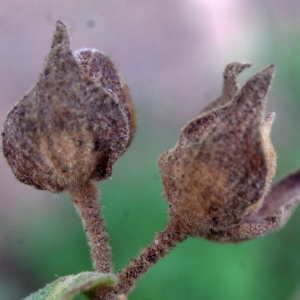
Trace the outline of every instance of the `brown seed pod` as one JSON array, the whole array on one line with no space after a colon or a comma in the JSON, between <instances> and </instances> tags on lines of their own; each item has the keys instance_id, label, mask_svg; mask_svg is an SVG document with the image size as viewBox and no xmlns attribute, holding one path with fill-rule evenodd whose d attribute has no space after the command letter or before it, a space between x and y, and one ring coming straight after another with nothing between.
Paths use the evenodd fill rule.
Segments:
<instances>
[{"instance_id":1,"label":"brown seed pod","mask_svg":"<svg viewBox=\"0 0 300 300\"><path fill-rule=\"evenodd\" d=\"M111 176L113 164L125 150L133 136L134 130L134 111L127 89L113 64L109 61L114 73L107 73L107 69L99 67L98 73L102 73L103 82L107 81L107 85L102 85L89 75L73 55L69 45L69 36L63 23L58 20L50 51L47 57L43 70L36 84L10 112L4 125L3 138L3 152L15 176L23 183L55 193L74 188L85 184L89 179L102 180ZM101 58L107 63L107 58L103 55ZM112 84L112 78L116 80Z\"/></svg>"},{"instance_id":2,"label":"brown seed pod","mask_svg":"<svg viewBox=\"0 0 300 300\"><path fill-rule=\"evenodd\" d=\"M269 115L264 126L262 114L265 102L265 98L274 70L273 65L254 75L239 91L236 81L236 76L250 64L232 63L225 69L223 95L213 105L197 118L189 122L182 130L179 140L174 148L162 154L158 161L164 187L164 196L170 204L169 211L171 218L180 218L186 225L184 230L190 235L207 236L212 232L225 231L241 223L245 217L257 211L262 206L262 200L269 189L270 183L275 171L276 161L276 156L268 135L273 115Z\"/></svg>"}]
</instances>

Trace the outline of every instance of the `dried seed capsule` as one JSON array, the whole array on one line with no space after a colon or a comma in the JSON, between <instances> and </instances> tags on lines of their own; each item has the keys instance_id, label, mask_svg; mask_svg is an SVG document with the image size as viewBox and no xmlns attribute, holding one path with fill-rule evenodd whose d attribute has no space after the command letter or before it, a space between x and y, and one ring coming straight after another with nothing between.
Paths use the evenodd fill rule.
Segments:
<instances>
[{"instance_id":1,"label":"dried seed capsule","mask_svg":"<svg viewBox=\"0 0 300 300\"><path fill-rule=\"evenodd\" d=\"M102 180L111 176L113 163L125 150L133 136L134 128L134 113L129 95L124 85L109 86L109 91L89 77L73 55L69 45L69 39L67 31L62 22L58 21L50 52L46 59L45 66L36 84L10 112L4 125L3 138L3 152L15 176L22 182L40 189L44 189L54 193L84 185L89 179ZM126 98L119 100L118 95L126 92ZM105 71L102 78L106 76Z\"/></svg>"},{"instance_id":2,"label":"dried seed capsule","mask_svg":"<svg viewBox=\"0 0 300 300\"><path fill-rule=\"evenodd\" d=\"M187 234L199 236L207 236L213 232L223 232L241 223L245 217L255 212L261 207L263 198L269 189L270 183L275 171L276 157L273 147L268 136L271 124L272 114L268 118L264 126L263 123L262 114L265 102L265 98L274 70L273 66L268 67L251 78L239 92L236 82L237 70L242 70L246 64L232 63L225 70L223 95L212 107L199 117L189 122L182 130L179 140L173 149L167 151L160 156L158 163L164 186L164 196L170 204L169 213L172 218L180 218L185 222ZM234 76L228 80L230 74Z\"/></svg>"}]
</instances>

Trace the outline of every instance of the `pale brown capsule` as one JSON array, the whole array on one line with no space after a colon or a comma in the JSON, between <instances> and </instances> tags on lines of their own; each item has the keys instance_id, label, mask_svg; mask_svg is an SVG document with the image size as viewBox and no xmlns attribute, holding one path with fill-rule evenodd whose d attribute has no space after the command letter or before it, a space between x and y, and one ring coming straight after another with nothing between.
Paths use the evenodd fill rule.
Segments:
<instances>
[{"instance_id":1,"label":"pale brown capsule","mask_svg":"<svg viewBox=\"0 0 300 300\"><path fill-rule=\"evenodd\" d=\"M239 91L236 81L236 75L250 64L232 63L225 69L223 94L213 105L197 118L189 122L182 130L179 140L174 148L162 154L158 161L164 187L164 196L170 204L169 211L171 218L180 218L185 224L185 231L190 235L208 237L213 232L222 232L238 225L248 216L254 213L261 207L263 198L269 190L271 180L275 172L276 156L268 135L273 115L268 116L265 126L263 120L263 112L266 94L275 68L271 66L256 74Z\"/></svg>"},{"instance_id":2,"label":"pale brown capsule","mask_svg":"<svg viewBox=\"0 0 300 300\"><path fill-rule=\"evenodd\" d=\"M109 61L114 73L106 73L106 69L99 68L98 73L102 73L102 78L108 82L107 86L101 85L87 74L85 70L73 55L69 45L69 38L65 25L58 20L50 52L46 59L44 68L36 84L12 110L7 117L2 135L3 139L3 152L15 176L23 183L55 193L68 189L73 189L86 183L89 179L102 180L112 176L112 165L125 150L133 136L134 130L134 112L127 88L121 80L114 65ZM112 84L112 79L111 75L119 81ZM100 59L107 63L107 58L103 55Z\"/></svg>"}]
</instances>

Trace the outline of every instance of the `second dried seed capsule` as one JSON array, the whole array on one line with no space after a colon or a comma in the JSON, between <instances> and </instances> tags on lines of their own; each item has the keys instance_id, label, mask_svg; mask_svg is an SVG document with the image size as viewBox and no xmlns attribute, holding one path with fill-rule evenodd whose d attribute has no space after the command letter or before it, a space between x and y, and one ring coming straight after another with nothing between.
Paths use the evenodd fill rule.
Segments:
<instances>
[{"instance_id":1,"label":"second dried seed capsule","mask_svg":"<svg viewBox=\"0 0 300 300\"><path fill-rule=\"evenodd\" d=\"M190 235L208 237L212 239L218 239L218 235L227 231L243 222L244 218L254 213L261 207L263 199L269 189L276 165L276 156L269 137L271 125L274 114L270 114L264 124L262 115L265 103L266 94L271 81L274 70L273 65L254 75L239 91L236 81L237 75L250 64L234 63L228 65L224 73L224 84L223 95L216 101L201 115L187 124L182 130L179 140L175 146L161 155L158 162L164 186L164 196L170 204L169 211L171 218L180 218L185 225L184 231Z\"/></svg>"}]
</instances>

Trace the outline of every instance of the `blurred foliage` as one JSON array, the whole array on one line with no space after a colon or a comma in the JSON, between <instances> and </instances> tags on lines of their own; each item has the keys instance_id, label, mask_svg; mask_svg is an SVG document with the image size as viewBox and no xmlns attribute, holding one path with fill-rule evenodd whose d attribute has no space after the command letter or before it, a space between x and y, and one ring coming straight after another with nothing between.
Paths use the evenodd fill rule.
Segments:
<instances>
[{"instance_id":1,"label":"blurred foliage","mask_svg":"<svg viewBox=\"0 0 300 300\"><path fill-rule=\"evenodd\" d=\"M268 45L269 48L266 54L268 60L274 62L276 69L275 81L271 92L275 93L278 100L277 106L280 110L277 115L277 120L275 120L274 128L272 137L278 156L278 162L277 177L282 177L287 171L291 171L297 168L300 164L300 140L298 132L299 124L300 100L300 87L299 83L300 79L300 35L295 31L288 33L274 34L271 39L273 42Z\"/></svg>"}]
</instances>

